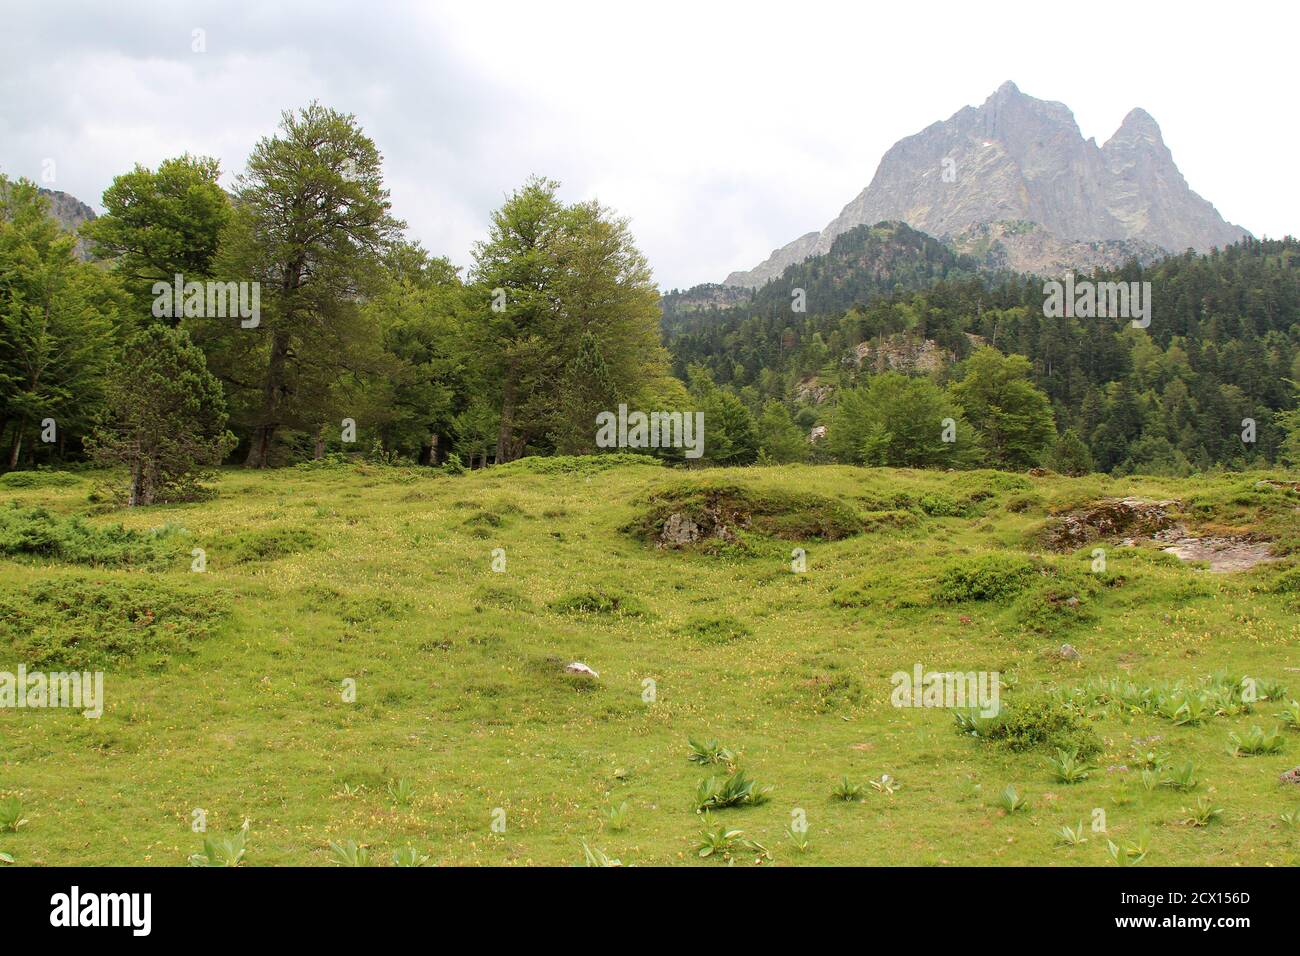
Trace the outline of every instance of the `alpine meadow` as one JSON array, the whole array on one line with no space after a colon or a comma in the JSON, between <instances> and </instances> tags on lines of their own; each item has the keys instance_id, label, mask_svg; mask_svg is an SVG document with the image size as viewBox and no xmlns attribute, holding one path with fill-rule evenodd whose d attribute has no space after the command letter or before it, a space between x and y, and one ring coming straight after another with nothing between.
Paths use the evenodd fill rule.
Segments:
<instances>
[{"instance_id":1,"label":"alpine meadow","mask_svg":"<svg viewBox=\"0 0 1300 956\"><path fill-rule=\"evenodd\" d=\"M737 143L728 156L678 99L677 53L653 56L666 75L646 87L601 44L667 44L657 27L502 7L499 41L474 11L385 5L373 25L326 10L283 48L253 40L261 14L123 11L142 31L123 39L84 9L75 53L127 93L99 119L70 92L46 120L14 102L0 161L0 872L51 867L1295 867L1300 850L1300 239L1230 222L1188 179L1244 221L1266 207L1244 170L1224 178L1198 128L1233 107L1213 98L1184 113L1173 78L1137 71L1114 86L1054 79L1052 57L998 47L987 70L932 63L941 84L888 53L849 91L839 67L805 92L811 119L786 106L706 103ZM784 30L767 18L715 46L682 37L708 93L758 100L777 88L750 76ZM853 119L889 131L878 143L815 119L864 109L872 97L908 108ZM53 74L16 48L6 69L25 87ZM39 52L60 26L31 10L22 19ZM788 123L800 177L767 126ZM1077 107L1023 92L1006 74Z\"/></svg>"}]
</instances>

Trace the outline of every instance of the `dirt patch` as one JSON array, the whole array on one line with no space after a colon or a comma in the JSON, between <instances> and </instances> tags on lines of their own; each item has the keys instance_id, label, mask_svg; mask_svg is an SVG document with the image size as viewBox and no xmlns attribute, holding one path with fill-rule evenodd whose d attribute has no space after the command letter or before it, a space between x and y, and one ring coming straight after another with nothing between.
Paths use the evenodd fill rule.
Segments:
<instances>
[{"instance_id":1,"label":"dirt patch","mask_svg":"<svg viewBox=\"0 0 1300 956\"><path fill-rule=\"evenodd\" d=\"M1151 537L1173 526L1175 522L1173 515L1181 503L1174 500L1159 501L1132 497L1119 499L1104 499L1079 510L1056 516L1049 520L1044 530L1046 545L1055 551L1072 551L1096 539L1124 535L1132 537Z\"/></svg>"}]
</instances>

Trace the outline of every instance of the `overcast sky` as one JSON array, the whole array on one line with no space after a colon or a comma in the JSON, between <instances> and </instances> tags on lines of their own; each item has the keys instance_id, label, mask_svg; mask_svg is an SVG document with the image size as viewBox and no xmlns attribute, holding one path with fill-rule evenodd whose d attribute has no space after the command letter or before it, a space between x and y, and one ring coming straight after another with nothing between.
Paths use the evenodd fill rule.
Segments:
<instances>
[{"instance_id":1,"label":"overcast sky","mask_svg":"<svg viewBox=\"0 0 1300 956\"><path fill-rule=\"evenodd\" d=\"M626 216L663 289L721 280L730 270L753 267L775 247L829 222L869 181L882 154L893 142L984 98L1009 78L1029 95L1067 103L1085 135L1104 143L1134 105L1153 114L1186 180L1230 221L1267 237L1300 232L1300 192L1293 177L1300 148L1294 77L1299 4L1091 3L1054 12L1044 4L907 2L898 4L661 2L396 3L144 2L45 3L18 0L6 4L0 41L0 171L69 192L95 207L115 174L187 151L219 157L229 186L257 139L273 132L281 111L313 100L355 114L382 151L395 212L430 251L467 266L473 241L485 237L488 212L532 172L561 180L566 199L598 198ZM203 30L206 52L193 52L194 30ZM45 160L53 160L54 183L42 182Z\"/></svg>"}]
</instances>

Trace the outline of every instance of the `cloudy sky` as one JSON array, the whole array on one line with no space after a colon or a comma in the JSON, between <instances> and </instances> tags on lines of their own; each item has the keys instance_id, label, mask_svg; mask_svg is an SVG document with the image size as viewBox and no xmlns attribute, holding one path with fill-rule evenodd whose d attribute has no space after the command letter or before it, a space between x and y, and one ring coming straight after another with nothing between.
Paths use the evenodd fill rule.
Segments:
<instances>
[{"instance_id":1,"label":"cloudy sky","mask_svg":"<svg viewBox=\"0 0 1300 956\"><path fill-rule=\"evenodd\" d=\"M868 183L883 152L895 141L986 97L1008 78L1027 94L1069 104L1085 136L1104 142L1134 105L1152 113L1188 182L1228 219L1263 237L1300 232L1300 195L1293 166L1299 151L1293 66L1300 7L1293 2L1269 5L1094 3L1049 11L1044 4L907 3L894 5L800 2L574 2L335 3L19 2L7 4L0 42L0 170L67 191L95 206L116 173L187 151L219 157L229 184L257 139L274 131L280 112L315 100L355 114L384 154L395 212L427 248L466 266L473 242L485 236L488 212L532 172L561 180L566 199L599 198L628 218L664 289L720 280L731 270L752 267L778 245L825 224Z\"/></svg>"}]
</instances>

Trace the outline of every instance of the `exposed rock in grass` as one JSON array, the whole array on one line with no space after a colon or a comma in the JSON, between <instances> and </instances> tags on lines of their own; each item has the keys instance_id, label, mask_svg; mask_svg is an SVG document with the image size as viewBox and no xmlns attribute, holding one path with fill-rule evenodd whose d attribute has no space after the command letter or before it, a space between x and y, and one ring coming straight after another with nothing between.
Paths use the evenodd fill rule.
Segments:
<instances>
[{"instance_id":1,"label":"exposed rock in grass","mask_svg":"<svg viewBox=\"0 0 1300 956\"><path fill-rule=\"evenodd\" d=\"M823 496L791 491L761 491L740 486L689 483L656 492L641 501L645 508L643 514L623 529L662 548L681 548L696 544L737 544L743 531L789 540L837 540L863 532L865 524L861 516L840 502Z\"/></svg>"},{"instance_id":2,"label":"exposed rock in grass","mask_svg":"<svg viewBox=\"0 0 1300 956\"><path fill-rule=\"evenodd\" d=\"M1200 538L1185 536L1177 539L1162 550L1188 562L1207 562L1211 572L1226 573L1248 569L1262 563L1280 560L1273 554L1270 542L1257 541L1244 537L1204 537Z\"/></svg>"},{"instance_id":3,"label":"exposed rock in grass","mask_svg":"<svg viewBox=\"0 0 1300 956\"><path fill-rule=\"evenodd\" d=\"M573 674L594 679L599 679L599 674L584 663L575 661L568 664L564 668L566 673Z\"/></svg>"},{"instance_id":4,"label":"exposed rock in grass","mask_svg":"<svg viewBox=\"0 0 1300 956\"><path fill-rule=\"evenodd\" d=\"M1075 661L1081 659L1081 654L1070 644L1067 643L1060 646L1059 655L1063 660ZM1078 604L1077 599L1073 599Z\"/></svg>"},{"instance_id":5,"label":"exposed rock in grass","mask_svg":"<svg viewBox=\"0 0 1300 956\"><path fill-rule=\"evenodd\" d=\"M1056 551L1072 551L1094 540L1124 535L1132 537L1150 537L1175 525L1173 513L1181 504L1174 500L1151 500L1133 497L1120 499L1104 499L1082 509L1056 516L1047 522L1044 533L1047 545Z\"/></svg>"}]
</instances>

